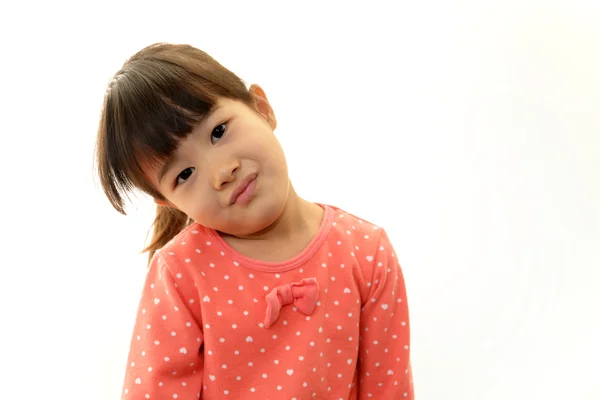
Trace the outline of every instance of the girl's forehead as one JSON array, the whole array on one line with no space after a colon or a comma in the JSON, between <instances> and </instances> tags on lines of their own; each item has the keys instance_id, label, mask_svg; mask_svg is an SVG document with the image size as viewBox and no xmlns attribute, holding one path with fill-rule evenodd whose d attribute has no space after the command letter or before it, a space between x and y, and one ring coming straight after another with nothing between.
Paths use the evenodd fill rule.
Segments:
<instances>
[{"instance_id":1,"label":"girl's forehead","mask_svg":"<svg viewBox=\"0 0 600 400\"><path fill-rule=\"evenodd\" d=\"M220 118L224 113L237 112L244 108L244 104L234 99L221 97L216 99L209 111L203 115L198 115L187 121L189 131L182 135L181 133L175 134L172 132L162 130L155 132L154 140L146 140L138 141L136 147L136 151L140 164L147 168L154 168L163 164L169 158L170 158L181 142L186 139L188 135L197 130L206 128L207 124L213 123L215 118ZM157 138L160 142L162 138L168 142L167 146L158 145ZM165 147L169 147L170 151L165 152Z\"/></svg>"},{"instance_id":2,"label":"girl's forehead","mask_svg":"<svg viewBox=\"0 0 600 400\"><path fill-rule=\"evenodd\" d=\"M219 97L215 102L215 103L209 113L213 113L217 111L225 111L232 108L239 106L239 101L232 99L221 97Z\"/></svg>"}]
</instances>

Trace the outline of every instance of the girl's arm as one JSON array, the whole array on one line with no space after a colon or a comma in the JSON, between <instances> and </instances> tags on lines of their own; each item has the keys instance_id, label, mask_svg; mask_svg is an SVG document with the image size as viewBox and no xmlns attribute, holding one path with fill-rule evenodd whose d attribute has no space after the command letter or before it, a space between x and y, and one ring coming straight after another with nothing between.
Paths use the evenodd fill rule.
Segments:
<instances>
[{"instance_id":1,"label":"girl's arm","mask_svg":"<svg viewBox=\"0 0 600 400\"><path fill-rule=\"evenodd\" d=\"M204 337L200 328L200 322L191 310L195 306L199 305L198 295L191 281L179 273L174 274L158 252L151 261L139 308L132 339L122 396L122 400L171 399L186 400L199 398L202 386L203 374L203 358L199 350Z\"/></svg>"},{"instance_id":2,"label":"girl's arm","mask_svg":"<svg viewBox=\"0 0 600 400\"><path fill-rule=\"evenodd\" d=\"M363 302L360 326L361 332L358 368L359 383L358 387L359 399L373 398L378 399L405 399L410 400L414 399L410 357L410 327L404 278L393 248L385 232L381 229L381 236L370 265L365 271L365 278L371 278L369 295Z\"/></svg>"}]
</instances>

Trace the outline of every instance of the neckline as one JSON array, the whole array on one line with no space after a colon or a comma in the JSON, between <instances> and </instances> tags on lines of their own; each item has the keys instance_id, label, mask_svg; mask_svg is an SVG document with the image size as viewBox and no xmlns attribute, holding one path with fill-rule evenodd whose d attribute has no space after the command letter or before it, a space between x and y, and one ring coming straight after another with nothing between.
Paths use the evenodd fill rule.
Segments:
<instances>
[{"instance_id":1,"label":"neckline","mask_svg":"<svg viewBox=\"0 0 600 400\"><path fill-rule=\"evenodd\" d=\"M267 272L285 272L296 268L303 264L315 254L325 240L331 228L334 215L334 209L327 205L315 203L324 209L324 215L318 232L305 249L295 256L287 260L275 262L264 261L251 258L242 254L229 245L215 230L204 227L203 228L212 241L225 253L225 256L245 267L255 270Z\"/></svg>"}]
</instances>

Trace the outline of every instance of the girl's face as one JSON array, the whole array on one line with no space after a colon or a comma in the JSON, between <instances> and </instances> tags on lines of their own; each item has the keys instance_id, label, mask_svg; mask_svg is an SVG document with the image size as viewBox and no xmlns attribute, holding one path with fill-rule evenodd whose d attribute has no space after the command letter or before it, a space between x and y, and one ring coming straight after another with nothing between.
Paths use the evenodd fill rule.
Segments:
<instances>
[{"instance_id":1,"label":"girl's face","mask_svg":"<svg viewBox=\"0 0 600 400\"><path fill-rule=\"evenodd\" d=\"M272 225L281 214L287 201L290 188L287 165L282 149L274 134L276 123L270 106L261 89L253 92L258 106L259 113L239 101L223 98L219 100L214 108L181 144L172 158L165 163L148 169L147 173L152 183L167 200L167 202L156 201L160 204L175 207L203 226L234 236L251 235Z\"/></svg>"}]
</instances>

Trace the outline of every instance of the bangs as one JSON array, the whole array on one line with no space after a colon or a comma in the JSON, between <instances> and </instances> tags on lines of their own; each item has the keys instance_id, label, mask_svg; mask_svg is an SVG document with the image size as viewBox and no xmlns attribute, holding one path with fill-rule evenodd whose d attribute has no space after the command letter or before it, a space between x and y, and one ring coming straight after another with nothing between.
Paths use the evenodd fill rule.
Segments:
<instances>
[{"instance_id":1,"label":"bangs","mask_svg":"<svg viewBox=\"0 0 600 400\"><path fill-rule=\"evenodd\" d=\"M134 189L139 189L158 199L165 199L150 183L144 169L161 164L171 157L182 142L214 107L221 96L236 99L251 105L251 98L243 82L235 75L223 67L205 53L188 46L154 45L143 50L129 60L113 78L106 93L100 123L96 150L98 174L104 191L115 209L125 215L123 198Z\"/></svg>"},{"instance_id":2,"label":"bangs","mask_svg":"<svg viewBox=\"0 0 600 400\"><path fill-rule=\"evenodd\" d=\"M160 162L171 156L180 142L188 136L192 130L215 105L217 98L215 91L194 83L193 76L165 76L167 71L156 73L157 66L154 62L151 69L146 69L140 64L135 72L125 70L119 78L119 83L112 92L107 107L115 112L113 121L119 121L119 126L115 126L114 136L122 139L119 145L121 152L134 155L142 161ZM175 71L169 70L172 75Z\"/></svg>"},{"instance_id":3,"label":"bangs","mask_svg":"<svg viewBox=\"0 0 600 400\"><path fill-rule=\"evenodd\" d=\"M114 189L121 193L137 187L157 198L162 198L145 177L144 168L162 163L172 156L180 144L202 120L216 104L218 94L204 85L199 84L196 79L183 71L174 70L172 64L160 71L160 63L153 62L151 68L144 68L142 59L134 71L125 69L115 78L117 82L107 94L105 105L105 121L110 123L106 128L106 143L105 153L115 185Z\"/></svg>"}]
</instances>

